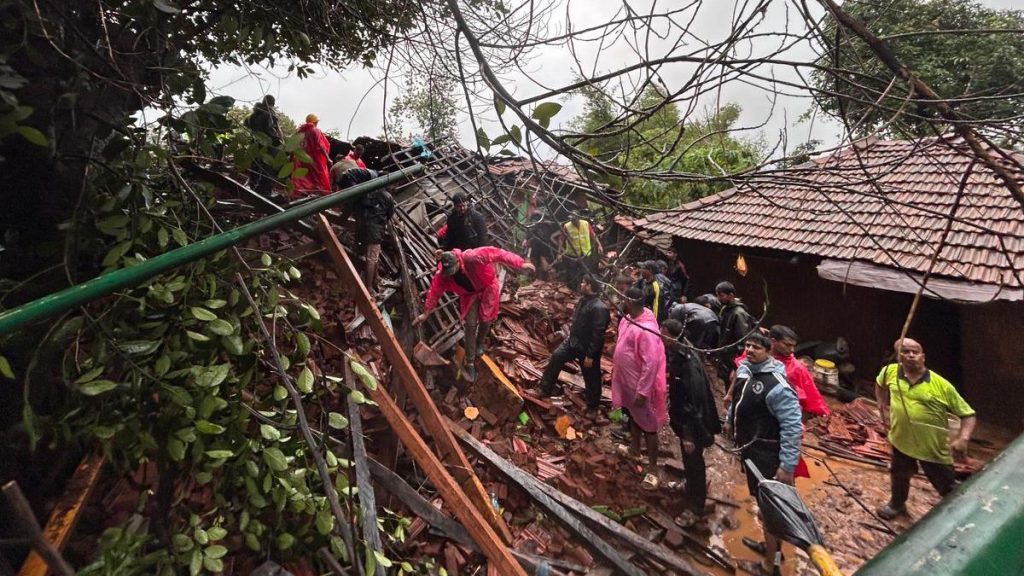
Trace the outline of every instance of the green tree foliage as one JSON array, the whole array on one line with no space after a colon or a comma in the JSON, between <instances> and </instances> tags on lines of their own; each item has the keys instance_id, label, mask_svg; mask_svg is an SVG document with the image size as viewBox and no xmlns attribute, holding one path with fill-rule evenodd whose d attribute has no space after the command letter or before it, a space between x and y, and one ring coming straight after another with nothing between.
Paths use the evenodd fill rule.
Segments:
<instances>
[{"instance_id":1,"label":"green tree foliage","mask_svg":"<svg viewBox=\"0 0 1024 576\"><path fill-rule=\"evenodd\" d=\"M656 208L671 208L690 200L718 192L731 186L729 180L722 177L746 170L758 164L764 145L756 140L738 139L730 134L742 111L739 105L730 103L697 119L683 119L677 107L672 103L659 107L666 95L659 89L652 86L646 89L639 99L636 113L623 116L619 115L618 108L603 92L589 88L582 90L585 101L583 112L572 121L572 127L576 132L589 135L573 139L586 153L625 169L650 170L688 174L694 178L683 181L663 181L639 178L623 178L616 176L597 176L599 180L623 191L625 200L632 204Z\"/></svg>"},{"instance_id":2,"label":"green tree foliage","mask_svg":"<svg viewBox=\"0 0 1024 576\"><path fill-rule=\"evenodd\" d=\"M394 137L420 135L428 141L432 141L455 134L457 127L457 108L455 100L455 80L449 74L443 74L433 66L425 73L412 73L407 75L404 90L392 103L388 111L387 120L387 136Z\"/></svg>"},{"instance_id":3,"label":"green tree foliage","mask_svg":"<svg viewBox=\"0 0 1024 576\"><path fill-rule=\"evenodd\" d=\"M988 9L973 0L896 0L888 2L845 2L843 8L864 22L872 32L886 40L893 51L904 64L943 98L958 100L950 103L956 110L974 119L1001 122L1011 127L1007 132L1019 133L1024 126L1024 88L1021 72L1024 65L1024 11ZM813 84L820 90L837 93L840 97L820 96L817 105L834 116L843 110L862 135L880 129L896 137L934 135L943 125L929 125L936 120L931 108L910 99L908 84L898 79L892 83L893 74L872 52L864 42L843 32L835 46L817 64L843 71L838 73L820 70L813 75ZM825 29L824 38L836 38L836 23L831 19ZM902 108L906 114L896 127L886 123ZM887 89L887 95L879 105L874 104ZM996 33L991 30L1012 30L1008 33Z\"/></svg>"}]
</instances>

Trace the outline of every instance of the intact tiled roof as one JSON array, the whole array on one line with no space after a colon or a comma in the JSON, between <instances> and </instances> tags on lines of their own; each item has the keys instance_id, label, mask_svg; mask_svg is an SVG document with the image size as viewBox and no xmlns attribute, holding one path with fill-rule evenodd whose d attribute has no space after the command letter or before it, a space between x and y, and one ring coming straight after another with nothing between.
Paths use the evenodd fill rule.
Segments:
<instances>
[{"instance_id":1,"label":"intact tiled roof","mask_svg":"<svg viewBox=\"0 0 1024 576\"><path fill-rule=\"evenodd\" d=\"M734 188L637 221L639 228L689 239L736 246L809 254L826 258L861 261L919 272L926 271L944 230L962 178L973 157L962 140L951 138L932 138L913 141L885 141L870 139L794 168L762 172ZM1024 211L995 173L978 162L968 180L951 229L933 272L938 275L970 281L1020 288L1024 265ZM1003 163L1024 185L1023 154L1012 154L1018 166L1007 160Z\"/></svg>"}]
</instances>

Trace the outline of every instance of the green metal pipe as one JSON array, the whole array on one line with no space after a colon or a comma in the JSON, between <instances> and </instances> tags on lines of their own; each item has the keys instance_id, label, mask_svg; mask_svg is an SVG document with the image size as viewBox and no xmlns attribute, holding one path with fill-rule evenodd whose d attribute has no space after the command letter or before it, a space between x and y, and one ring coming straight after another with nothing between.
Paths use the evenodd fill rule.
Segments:
<instances>
[{"instance_id":1,"label":"green metal pipe","mask_svg":"<svg viewBox=\"0 0 1024 576\"><path fill-rule=\"evenodd\" d=\"M136 286L166 271L226 249L247 239L320 212L371 191L403 180L422 171L424 165L417 164L351 187L345 190L312 200L284 211L162 254L129 268L119 269L30 302L0 314L0 335L5 335L29 323L65 312L124 288Z\"/></svg>"},{"instance_id":2,"label":"green metal pipe","mask_svg":"<svg viewBox=\"0 0 1024 576\"><path fill-rule=\"evenodd\" d=\"M986 467L967 481L860 569L856 576L932 576L955 575L970 576L1015 575L1024 574L1024 456L1024 435L1021 435Z\"/></svg>"}]
</instances>

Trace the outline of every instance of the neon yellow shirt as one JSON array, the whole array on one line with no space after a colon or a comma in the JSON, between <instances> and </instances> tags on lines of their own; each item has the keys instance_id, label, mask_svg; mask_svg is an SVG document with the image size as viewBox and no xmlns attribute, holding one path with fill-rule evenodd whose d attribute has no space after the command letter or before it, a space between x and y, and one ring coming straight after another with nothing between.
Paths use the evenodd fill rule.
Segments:
<instances>
[{"instance_id":1,"label":"neon yellow shirt","mask_svg":"<svg viewBox=\"0 0 1024 576\"><path fill-rule=\"evenodd\" d=\"M566 255L571 256L589 256L591 252L590 223L585 220L581 220L578 227L573 225L572 221L566 222L564 228L567 237L565 248Z\"/></svg>"},{"instance_id":2,"label":"neon yellow shirt","mask_svg":"<svg viewBox=\"0 0 1024 576\"><path fill-rule=\"evenodd\" d=\"M975 411L966 402L950 382L930 369L918 383L911 385L897 364L890 364L882 368L876 379L876 384L888 388L890 397L890 423L889 440L896 449L913 458L924 461L948 464L954 463L948 444L948 426L947 415L951 413L962 418L975 415Z\"/></svg>"}]
</instances>

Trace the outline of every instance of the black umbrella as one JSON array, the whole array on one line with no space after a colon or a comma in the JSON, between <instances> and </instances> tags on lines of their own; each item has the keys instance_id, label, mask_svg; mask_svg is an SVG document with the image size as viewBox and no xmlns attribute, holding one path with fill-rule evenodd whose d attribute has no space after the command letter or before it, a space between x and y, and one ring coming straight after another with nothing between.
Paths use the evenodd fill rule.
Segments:
<instances>
[{"instance_id":1,"label":"black umbrella","mask_svg":"<svg viewBox=\"0 0 1024 576\"><path fill-rule=\"evenodd\" d=\"M825 576L842 576L837 566L824 547L824 540L818 529L811 513L793 486L774 480L765 479L755 465L748 459L745 464L759 480L757 498L766 532L771 534L798 547L807 553L821 574Z\"/></svg>"}]
</instances>

